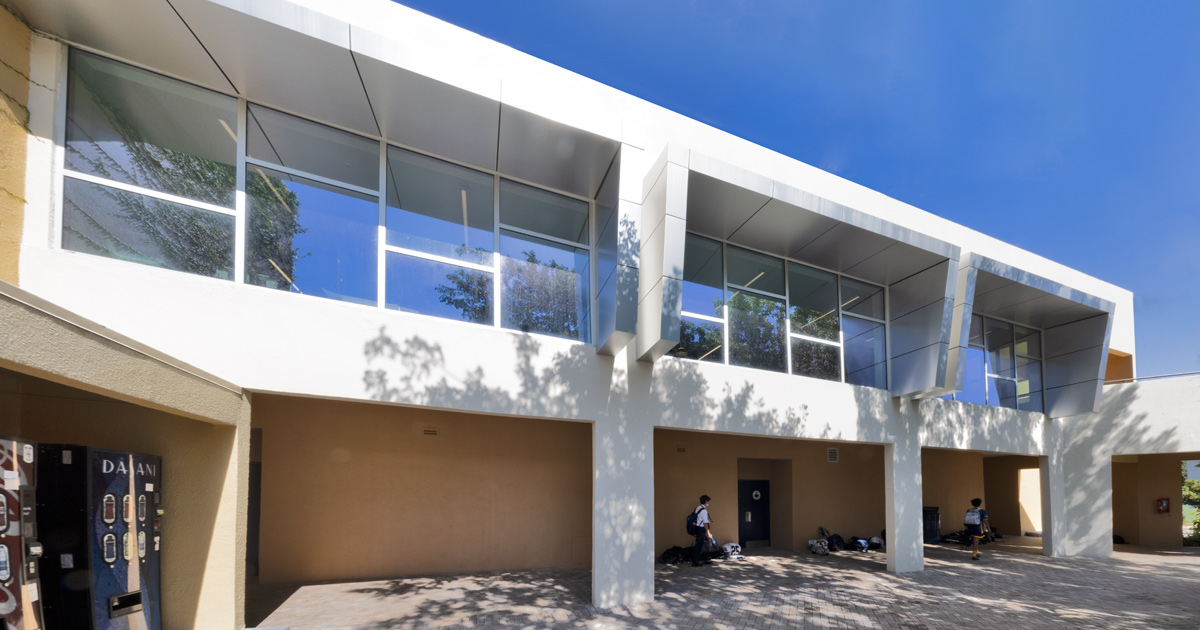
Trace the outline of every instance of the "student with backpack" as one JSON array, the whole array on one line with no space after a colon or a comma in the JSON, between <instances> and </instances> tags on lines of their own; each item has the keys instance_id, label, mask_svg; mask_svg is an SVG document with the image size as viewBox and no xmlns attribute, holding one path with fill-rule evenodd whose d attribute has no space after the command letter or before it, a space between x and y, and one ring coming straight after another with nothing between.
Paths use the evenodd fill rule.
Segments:
<instances>
[{"instance_id":1,"label":"student with backpack","mask_svg":"<svg viewBox=\"0 0 1200 630\"><path fill-rule=\"evenodd\" d=\"M980 560L979 546L986 533L990 528L987 511L981 508L982 498L974 498L971 501L972 508L968 509L964 517L964 525L967 527L971 542L972 556L972 560L976 561Z\"/></svg>"},{"instance_id":2,"label":"student with backpack","mask_svg":"<svg viewBox=\"0 0 1200 630\"><path fill-rule=\"evenodd\" d=\"M688 518L689 533L695 537L692 553L692 566L701 566L701 559L702 548L706 541L712 539L711 528L711 521L709 515L708 508L711 498L707 495L702 495L699 500L700 504ZM711 561L706 558L702 564L711 564Z\"/></svg>"}]
</instances>

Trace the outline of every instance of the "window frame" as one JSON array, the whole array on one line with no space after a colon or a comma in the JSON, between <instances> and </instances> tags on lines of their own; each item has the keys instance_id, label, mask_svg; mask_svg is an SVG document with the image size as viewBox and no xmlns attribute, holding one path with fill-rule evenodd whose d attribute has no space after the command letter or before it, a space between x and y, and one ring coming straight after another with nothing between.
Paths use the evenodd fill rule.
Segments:
<instances>
[{"instance_id":1,"label":"window frame","mask_svg":"<svg viewBox=\"0 0 1200 630\"><path fill-rule=\"evenodd\" d=\"M971 319L977 316L983 318L983 343L977 344L968 341L967 348L981 350L984 354L984 374L983 372L985 406L1010 409L1031 413L1045 413L1045 356L1036 357L1017 352L1016 345L1015 327L1020 326L1039 334L1039 348L1044 356L1045 342L1045 329L1035 327L1031 325L1013 320L980 313L971 312ZM1042 412L1025 409L1021 409L1017 401L1014 407L1005 407L992 400L997 394L993 393L990 379L998 379L1013 383L1015 390L1020 381L1017 377L1017 360L1022 358L1036 360L1038 364L1038 373L1042 388L1039 392L1042 396ZM1008 325L1013 334L1013 348L1014 376L1010 377L1000 375L992 372L988 355L990 349L987 345L987 319ZM950 400L967 404L979 404L965 401L958 401L957 397L961 391L948 394ZM970 319L963 324L969 329L971 325ZM1020 395L1016 394L1018 401Z\"/></svg>"},{"instance_id":2,"label":"window frame","mask_svg":"<svg viewBox=\"0 0 1200 630\"><path fill-rule=\"evenodd\" d=\"M86 255L96 255L63 248L63 189L66 178L70 178L234 217L234 284L270 291L279 291L245 282L248 208L247 190L248 166L259 166L375 197L378 201L376 303L374 307L342 301L347 306L391 311L386 306L386 277L387 255L391 252L491 273L493 277L493 329L517 334L527 334L502 327L500 233L502 229L587 251L588 263L587 275L588 291L584 299L588 309L587 341L558 338L594 346L597 340L596 247L597 237L596 200L428 151L421 148L311 117L288 108L247 98L231 91L217 89L89 47L66 41L68 52L59 58L56 102L55 165L57 172L52 178L54 205L50 224L52 249ZM72 68L70 62L72 49L192 87L233 99L236 103L237 129L230 131L236 139L236 176L234 204L231 208L185 198L67 169L65 148L67 119L68 92ZM491 266L481 265L390 245L386 243L387 181L387 155L390 146L491 176L493 180L493 253ZM379 147L378 185L375 190L248 156L248 112L250 104L376 142ZM587 204L587 243L579 243L500 223L500 184L502 180L558 195ZM406 315L475 326L479 324L406 311ZM301 299L331 300L317 295L294 294ZM108 258L118 263L140 264L113 258ZM220 282L229 281L221 278L206 278Z\"/></svg>"},{"instance_id":3,"label":"window frame","mask_svg":"<svg viewBox=\"0 0 1200 630\"><path fill-rule=\"evenodd\" d=\"M774 371L768 369L730 364L730 346L729 297L731 291L742 291L784 301L785 309L783 342L785 351L786 375L826 380L793 372L792 339L799 340L837 347L840 359L840 378L834 382L847 383L844 328L840 323L847 316L885 326L885 355L886 384L889 391L892 382L890 325L887 319L890 315L890 300L888 287L865 279L808 263L696 232L687 231L685 236L693 236L717 243L721 246L722 272L722 317L715 317L681 309L681 316L721 324L723 333L722 347L723 359L721 364L731 367ZM793 264L831 274L835 282L839 319L838 342L793 332L790 311L792 306L790 292L789 267ZM783 294L733 284L728 281L728 247L734 247L780 260L783 266ZM847 312L844 307L841 278L846 278L882 289L884 302L884 320ZM675 357L681 360L694 360L684 357Z\"/></svg>"}]
</instances>

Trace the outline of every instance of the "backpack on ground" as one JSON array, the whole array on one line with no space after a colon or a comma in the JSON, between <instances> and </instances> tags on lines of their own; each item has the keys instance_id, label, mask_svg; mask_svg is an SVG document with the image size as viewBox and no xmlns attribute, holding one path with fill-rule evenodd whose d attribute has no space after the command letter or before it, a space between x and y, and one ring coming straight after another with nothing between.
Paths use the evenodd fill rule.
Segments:
<instances>
[{"instance_id":1,"label":"backpack on ground","mask_svg":"<svg viewBox=\"0 0 1200 630\"><path fill-rule=\"evenodd\" d=\"M808 546L811 552L823 556L829 554L829 545L827 540L822 538L808 540Z\"/></svg>"},{"instance_id":2,"label":"backpack on ground","mask_svg":"<svg viewBox=\"0 0 1200 630\"><path fill-rule=\"evenodd\" d=\"M869 542L865 539L852 536L848 544L848 548L855 551L866 552L869 548Z\"/></svg>"},{"instance_id":3,"label":"backpack on ground","mask_svg":"<svg viewBox=\"0 0 1200 630\"><path fill-rule=\"evenodd\" d=\"M876 550L884 548L884 542L881 538L877 537L872 537L868 540L869 550Z\"/></svg>"},{"instance_id":4,"label":"backpack on ground","mask_svg":"<svg viewBox=\"0 0 1200 630\"><path fill-rule=\"evenodd\" d=\"M846 550L847 546L845 540L838 534L833 534L827 537L828 549L833 552Z\"/></svg>"},{"instance_id":5,"label":"backpack on ground","mask_svg":"<svg viewBox=\"0 0 1200 630\"><path fill-rule=\"evenodd\" d=\"M973 508L968 509L964 517L963 525L977 526L981 524L981 512L979 508L971 507Z\"/></svg>"}]
</instances>

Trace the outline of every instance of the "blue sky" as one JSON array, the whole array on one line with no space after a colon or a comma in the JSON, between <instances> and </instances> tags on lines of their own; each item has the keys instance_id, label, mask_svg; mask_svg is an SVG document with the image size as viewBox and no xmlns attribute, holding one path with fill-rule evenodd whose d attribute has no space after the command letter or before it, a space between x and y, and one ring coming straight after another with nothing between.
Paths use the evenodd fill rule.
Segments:
<instances>
[{"instance_id":1,"label":"blue sky","mask_svg":"<svg viewBox=\"0 0 1200 630\"><path fill-rule=\"evenodd\" d=\"M1139 375L1200 371L1200 128L1200 3L1192 1L1116 2L1102 0L1039 2L723 2L490 0L403 0L409 6L1115 284L1134 291Z\"/></svg>"}]
</instances>

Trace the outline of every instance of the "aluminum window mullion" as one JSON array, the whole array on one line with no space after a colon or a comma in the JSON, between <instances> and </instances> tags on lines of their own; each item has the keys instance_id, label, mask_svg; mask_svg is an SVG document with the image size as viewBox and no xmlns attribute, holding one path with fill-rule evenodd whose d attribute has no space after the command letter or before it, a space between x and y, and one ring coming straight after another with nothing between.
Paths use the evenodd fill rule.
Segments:
<instances>
[{"instance_id":1,"label":"aluminum window mullion","mask_svg":"<svg viewBox=\"0 0 1200 630\"><path fill-rule=\"evenodd\" d=\"M247 101L243 98L238 98L237 121L237 135L236 142L237 146L235 204L235 241L234 282L240 284L245 282L246 269L248 209L248 200L246 194L247 181L245 160L247 147Z\"/></svg>"},{"instance_id":2,"label":"aluminum window mullion","mask_svg":"<svg viewBox=\"0 0 1200 630\"><path fill-rule=\"evenodd\" d=\"M245 157L245 163L280 172L344 189L375 197L380 196L380 191L365 188L301 170L283 166L255 158Z\"/></svg>"},{"instance_id":3,"label":"aluminum window mullion","mask_svg":"<svg viewBox=\"0 0 1200 630\"><path fill-rule=\"evenodd\" d=\"M386 308L386 269L387 245L386 219L387 213L386 185L387 169L387 143L380 142L379 193L378 197L379 205L377 233L377 308Z\"/></svg>"},{"instance_id":4,"label":"aluminum window mullion","mask_svg":"<svg viewBox=\"0 0 1200 630\"><path fill-rule=\"evenodd\" d=\"M711 322L725 324L724 319L712 316L699 314L681 310L681 315L684 316Z\"/></svg>"},{"instance_id":5,"label":"aluminum window mullion","mask_svg":"<svg viewBox=\"0 0 1200 630\"><path fill-rule=\"evenodd\" d=\"M723 293L722 298L722 307L723 355L723 365L730 365L730 326L729 297L729 285L727 279L728 264L727 257L728 246L721 240L722 272L722 289Z\"/></svg>"},{"instance_id":6,"label":"aluminum window mullion","mask_svg":"<svg viewBox=\"0 0 1200 630\"><path fill-rule=\"evenodd\" d=\"M528 229L516 227L505 224L498 224L500 229L554 242L562 245L592 251L589 245L582 244L557 237L542 234Z\"/></svg>"},{"instance_id":7,"label":"aluminum window mullion","mask_svg":"<svg viewBox=\"0 0 1200 630\"><path fill-rule=\"evenodd\" d=\"M383 248L386 252L391 252L431 261L465 268L488 273L494 273L494 267L492 266L469 262L426 252L385 244Z\"/></svg>"},{"instance_id":8,"label":"aluminum window mullion","mask_svg":"<svg viewBox=\"0 0 1200 630\"><path fill-rule=\"evenodd\" d=\"M590 199L588 223L590 234L588 252L588 260L590 284L590 290L585 298L589 301L588 319L590 336L589 341L592 345L596 345L598 332L596 308L598 300L597 295L600 288L598 285L596 263L592 253L596 251L597 231L595 223L596 217L595 201Z\"/></svg>"},{"instance_id":9,"label":"aluminum window mullion","mask_svg":"<svg viewBox=\"0 0 1200 630\"><path fill-rule=\"evenodd\" d=\"M235 195L235 206L231 208L178 196L97 176L64 169L63 174L67 177L123 191L177 204L236 217L237 212Z\"/></svg>"},{"instance_id":10,"label":"aluminum window mullion","mask_svg":"<svg viewBox=\"0 0 1200 630\"><path fill-rule=\"evenodd\" d=\"M791 338L828 345L841 348L842 343L838 341L829 340L805 335L798 333L789 332L789 337Z\"/></svg>"},{"instance_id":11,"label":"aluminum window mullion","mask_svg":"<svg viewBox=\"0 0 1200 630\"><path fill-rule=\"evenodd\" d=\"M739 292L744 292L781 300L787 301L786 294L779 294L741 285L729 283L727 286Z\"/></svg>"},{"instance_id":12,"label":"aluminum window mullion","mask_svg":"<svg viewBox=\"0 0 1200 630\"><path fill-rule=\"evenodd\" d=\"M500 253L500 178L497 171L493 176L493 237L494 241L493 246L493 327L502 328L502 316L501 312L502 302L502 277L501 279L503 257Z\"/></svg>"},{"instance_id":13,"label":"aluminum window mullion","mask_svg":"<svg viewBox=\"0 0 1200 630\"><path fill-rule=\"evenodd\" d=\"M61 54L57 66L58 73L56 86L57 90L55 101L58 108L54 133L53 162L55 172L52 176L52 208L49 223L50 232L49 237L51 246L55 249L62 249L63 230L65 225L64 212L65 182L62 176L65 172L66 146L66 131L68 116L69 59L70 55L69 49L59 48Z\"/></svg>"}]
</instances>

